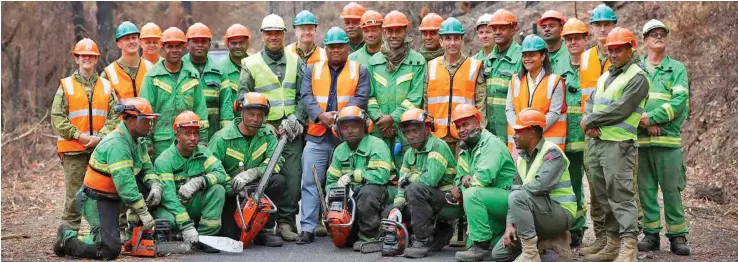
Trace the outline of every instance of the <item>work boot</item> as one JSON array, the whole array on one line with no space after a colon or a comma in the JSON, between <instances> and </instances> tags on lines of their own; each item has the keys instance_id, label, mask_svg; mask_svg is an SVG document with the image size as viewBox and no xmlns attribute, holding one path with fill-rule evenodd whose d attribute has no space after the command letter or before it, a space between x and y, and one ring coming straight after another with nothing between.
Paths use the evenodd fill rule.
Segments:
<instances>
[{"instance_id":1,"label":"work boot","mask_svg":"<svg viewBox=\"0 0 738 262\"><path fill-rule=\"evenodd\" d=\"M656 234L645 234L644 238L637 244L638 250L639 251L655 251L660 249L660 238L658 233Z\"/></svg>"},{"instance_id":2,"label":"work boot","mask_svg":"<svg viewBox=\"0 0 738 262\"><path fill-rule=\"evenodd\" d=\"M571 236L570 241L570 248L577 248L581 246L583 237L583 231L581 230L578 230L574 231L570 231Z\"/></svg>"},{"instance_id":3,"label":"work boot","mask_svg":"<svg viewBox=\"0 0 738 262\"><path fill-rule=\"evenodd\" d=\"M298 239L297 240L296 244L300 245L303 244L307 244L315 241L315 237L314 233L303 231L302 231Z\"/></svg>"},{"instance_id":4,"label":"work boot","mask_svg":"<svg viewBox=\"0 0 738 262\"><path fill-rule=\"evenodd\" d=\"M607 237L605 233L604 232L596 236L596 238L594 243L588 246L581 249L580 249L579 253L581 256L585 256L598 253L601 250L606 246L607 241Z\"/></svg>"},{"instance_id":5,"label":"work boot","mask_svg":"<svg viewBox=\"0 0 738 262\"><path fill-rule=\"evenodd\" d=\"M324 237L328 235L327 230L323 222L319 222L318 225L315 230L315 235L320 237Z\"/></svg>"},{"instance_id":6,"label":"work boot","mask_svg":"<svg viewBox=\"0 0 738 262\"><path fill-rule=\"evenodd\" d=\"M417 240L415 241L414 241L411 247L406 249L404 252L404 256L410 258L422 258L426 256L427 256L431 249L429 244L425 244L429 242L432 243L432 241L423 241Z\"/></svg>"},{"instance_id":7,"label":"work boot","mask_svg":"<svg viewBox=\"0 0 738 262\"><path fill-rule=\"evenodd\" d=\"M669 238L670 242L670 246L671 252L672 252L677 255L684 256L689 256L691 253L690 248L687 242L687 240L685 236L676 236L678 237L673 237Z\"/></svg>"},{"instance_id":8,"label":"work boot","mask_svg":"<svg viewBox=\"0 0 738 262\"><path fill-rule=\"evenodd\" d=\"M64 249L64 244L66 241L64 238L64 232L68 229L65 224L61 224L58 228L57 231L57 235L55 243L53 247L53 251L55 255L59 257L63 257L66 255Z\"/></svg>"},{"instance_id":9,"label":"work boot","mask_svg":"<svg viewBox=\"0 0 738 262\"><path fill-rule=\"evenodd\" d=\"M491 250L489 240L484 242L474 242L470 248L465 251L460 251L455 253L455 260L465 262L482 261L488 261L492 260Z\"/></svg>"},{"instance_id":10,"label":"work boot","mask_svg":"<svg viewBox=\"0 0 738 262\"><path fill-rule=\"evenodd\" d=\"M541 258L538 249L538 238L537 236L530 239L525 239L521 241L522 245L522 253L513 262L540 262Z\"/></svg>"},{"instance_id":11,"label":"work boot","mask_svg":"<svg viewBox=\"0 0 738 262\"><path fill-rule=\"evenodd\" d=\"M558 257L557 261L565 262L570 260L572 256L571 243L572 236L571 236L570 232L566 231L561 234L551 241L551 248L557 253Z\"/></svg>"},{"instance_id":12,"label":"work boot","mask_svg":"<svg viewBox=\"0 0 738 262\"><path fill-rule=\"evenodd\" d=\"M285 223L280 223L277 228L277 235L283 237L281 238L285 241L293 241L297 240L298 236L296 233L292 232L290 225Z\"/></svg>"},{"instance_id":13,"label":"work boot","mask_svg":"<svg viewBox=\"0 0 738 262\"><path fill-rule=\"evenodd\" d=\"M353 244L353 251L358 252L362 251L361 250L361 245L362 245L368 241L358 240Z\"/></svg>"},{"instance_id":14,"label":"work boot","mask_svg":"<svg viewBox=\"0 0 738 262\"><path fill-rule=\"evenodd\" d=\"M206 253L218 253L221 251L219 250L214 248L206 244L202 243L198 243L198 249L203 252Z\"/></svg>"},{"instance_id":15,"label":"work boot","mask_svg":"<svg viewBox=\"0 0 738 262\"><path fill-rule=\"evenodd\" d=\"M638 260L637 239L634 237L630 238L623 238L621 246L620 251L617 257L613 262L637 262Z\"/></svg>"},{"instance_id":16,"label":"work boot","mask_svg":"<svg viewBox=\"0 0 738 262\"><path fill-rule=\"evenodd\" d=\"M606 261L611 261L618 257L618 253L620 252L620 238L608 236L606 242L605 246L597 253L584 256L583 261L593 262Z\"/></svg>"},{"instance_id":17,"label":"work boot","mask_svg":"<svg viewBox=\"0 0 738 262\"><path fill-rule=\"evenodd\" d=\"M444 246L448 245L454 235L453 227L449 225L448 227L436 227L436 234L433 239L429 244L430 248L430 251L436 252L442 250Z\"/></svg>"},{"instance_id":18,"label":"work boot","mask_svg":"<svg viewBox=\"0 0 738 262\"><path fill-rule=\"evenodd\" d=\"M283 241L281 237L277 236L271 231L266 231L262 230L264 231L259 232L254 240L254 244L257 245L261 245L269 247L279 247L283 245Z\"/></svg>"}]
</instances>

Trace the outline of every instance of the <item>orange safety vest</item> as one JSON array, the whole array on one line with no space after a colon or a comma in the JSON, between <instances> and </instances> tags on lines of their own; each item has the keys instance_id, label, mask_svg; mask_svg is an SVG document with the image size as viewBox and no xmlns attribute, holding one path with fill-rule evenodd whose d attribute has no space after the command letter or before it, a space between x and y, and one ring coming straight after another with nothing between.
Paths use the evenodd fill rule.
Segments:
<instances>
[{"instance_id":1,"label":"orange safety vest","mask_svg":"<svg viewBox=\"0 0 738 262\"><path fill-rule=\"evenodd\" d=\"M527 76L520 79L516 74L511 81L513 96L512 102L516 115L520 113L523 109L530 107L536 108L545 114L548 112L550 106L553 93L558 83L561 83L564 87L562 78L556 74L546 74L536 87L532 97L530 97L527 80ZM567 130L566 113L567 109L564 97L562 99L563 103L558 121L556 122L543 133L543 137L548 141L553 143L563 150L565 149L565 143ZM512 126L514 123L508 124L508 147L512 153L514 146L512 137L514 133Z\"/></svg>"},{"instance_id":2,"label":"orange safety vest","mask_svg":"<svg viewBox=\"0 0 738 262\"><path fill-rule=\"evenodd\" d=\"M446 137L450 133L453 137L457 137L457 129L455 125L449 125L451 112L456 106L463 103L475 105L475 92L477 79L481 68L481 62L473 58L467 58L457 70L453 76L450 75L448 70L444 65L444 56L431 60L428 66L427 109L429 114L435 118L435 136L442 139Z\"/></svg>"},{"instance_id":3,"label":"orange safety vest","mask_svg":"<svg viewBox=\"0 0 738 262\"><path fill-rule=\"evenodd\" d=\"M83 182L85 186L96 191L98 191L106 193L117 194L117 190L115 186L114 182L110 174L102 173L97 171L93 169L88 164L86 171Z\"/></svg>"},{"instance_id":4,"label":"orange safety vest","mask_svg":"<svg viewBox=\"0 0 738 262\"><path fill-rule=\"evenodd\" d=\"M103 128L108 116L109 109L109 102L111 95L111 83L104 79L98 78L92 92L92 101L90 102L83 86L70 76L61 80L61 84L68 106L68 117L71 123L81 132L86 132L91 135L97 135L97 132ZM77 140L67 140L59 136L57 141L58 153L85 151L86 147Z\"/></svg>"},{"instance_id":5,"label":"orange safety vest","mask_svg":"<svg viewBox=\"0 0 738 262\"><path fill-rule=\"evenodd\" d=\"M597 45L585 51L580 58L580 85L582 97L581 104L581 113L584 113L586 100L587 101L590 96L596 89L597 85L597 81L603 72L609 70L611 64L608 58L603 66L601 65L598 56Z\"/></svg>"},{"instance_id":6,"label":"orange safety vest","mask_svg":"<svg viewBox=\"0 0 738 262\"><path fill-rule=\"evenodd\" d=\"M316 63L320 61L327 61L327 57L326 50L320 47L315 46L316 49L311 55L306 62L306 65L311 65ZM292 53L299 57L302 57L298 54L297 49L297 44L296 42L287 46L286 49Z\"/></svg>"},{"instance_id":7,"label":"orange safety vest","mask_svg":"<svg viewBox=\"0 0 738 262\"><path fill-rule=\"evenodd\" d=\"M336 88L337 108L339 110L346 106L355 94L359 79L359 62L348 60L337 78ZM314 66L312 74L312 92L315 99L322 110L326 110L330 94L331 86L331 76L330 69L326 61L319 61ZM320 123L309 122L307 134L318 137L322 136L327 130L326 126Z\"/></svg>"},{"instance_id":8,"label":"orange safety vest","mask_svg":"<svg viewBox=\"0 0 738 262\"><path fill-rule=\"evenodd\" d=\"M151 63L145 59L141 59L135 79L131 79L129 75L122 68L117 61L112 63L105 68L106 77L112 84L118 98L123 99L135 97L139 96L144 77L149 69L153 66Z\"/></svg>"}]
</instances>

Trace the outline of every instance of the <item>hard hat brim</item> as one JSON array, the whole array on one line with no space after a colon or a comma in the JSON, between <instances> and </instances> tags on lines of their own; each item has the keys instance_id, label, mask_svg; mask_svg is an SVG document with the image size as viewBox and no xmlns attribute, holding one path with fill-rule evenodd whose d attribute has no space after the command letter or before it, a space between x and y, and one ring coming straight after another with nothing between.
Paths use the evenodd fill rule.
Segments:
<instances>
[{"instance_id":1,"label":"hard hat brim","mask_svg":"<svg viewBox=\"0 0 738 262\"><path fill-rule=\"evenodd\" d=\"M382 24L382 28L386 28L401 27L406 27L407 29L408 25L402 24Z\"/></svg>"},{"instance_id":2,"label":"hard hat brim","mask_svg":"<svg viewBox=\"0 0 738 262\"><path fill-rule=\"evenodd\" d=\"M330 42L323 42L323 44L327 46L328 45L343 44L347 44L350 42L336 41L332 41Z\"/></svg>"},{"instance_id":3,"label":"hard hat brim","mask_svg":"<svg viewBox=\"0 0 738 262\"><path fill-rule=\"evenodd\" d=\"M73 52L73 55L90 55L99 56L100 54L101 53L90 51L82 51L78 52Z\"/></svg>"},{"instance_id":4,"label":"hard hat brim","mask_svg":"<svg viewBox=\"0 0 738 262\"><path fill-rule=\"evenodd\" d=\"M419 30L422 31L435 31L433 30L437 31L440 30L440 27L420 27Z\"/></svg>"},{"instance_id":5,"label":"hard hat brim","mask_svg":"<svg viewBox=\"0 0 738 262\"><path fill-rule=\"evenodd\" d=\"M125 34L124 34L117 37L115 39L116 42L120 39L126 36L130 35L135 34L139 35L139 39L140 37L140 32L130 32Z\"/></svg>"},{"instance_id":6,"label":"hard hat brim","mask_svg":"<svg viewBox=\"0 0 738 262\"><path fill-rule=\"evenodd\" d=\"M341 15L340 18L343 19L361 19L361 16L353 15Z\"/></svg>"},{"instance_id":7,"label":"hard hat brim","mask_svg":"<svg viewBox=\"0 0 738 262\"><path fill-rule=\"evenodd\" d=\"M658 25L651 28L650 28L643 32L643 36L645 37L648 33L656 29L663 29L665 30L667 35L669 34L669 29L664 26Z\"/></svg>"},{"instance_id":8,"label":"hard hat brim","mask_svg":"<svg viewBox=\"0 0 738 262\"><path fill-rule=\"evenodd\" d=\"M272 27L269 27L260 29L262 31L286 31L286 28L278 28Z\"/></svg>"}]
</instances>

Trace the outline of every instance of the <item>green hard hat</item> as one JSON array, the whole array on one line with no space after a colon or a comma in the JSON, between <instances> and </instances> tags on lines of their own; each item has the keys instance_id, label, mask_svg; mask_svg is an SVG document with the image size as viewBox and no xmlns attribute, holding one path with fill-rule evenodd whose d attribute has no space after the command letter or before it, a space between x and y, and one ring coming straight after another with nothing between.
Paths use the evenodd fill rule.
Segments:
<instances>
[{"instance_id":1,"label":"green hard hat","mask_svg":"<svg viewBox=\"0 0 738 262\"><path fill-rule=\"evenodd\" d=\"M602 4L600 4L592 10L589 20L589 23L592 23L600 21L610 21L616 23L617 23L617 18L615 12L611 8L606 5Z\"/></svg>"},{"instance_id":2,"label":"green hard hat","mask_svg":"<svg viewBox=\"0 0 738 262\"><path fill-rule=\"evenodd\" d=\"M302 11L296 15L293 21L293 27L296 27L302 25L318 25L317 18L314 14L306 10Z\"/></svg>"},{"instance_id":3,"label":"green hard hat","mask_svg":"<svg viewBox=\"0 0 738 262\"><path fill-rule=\"evenodd\" d=\"M544 40L540 37L534 34L533 34L526 36L522 44L522 52L531 52L545 50L547 48Z\"/></svg>"},{"instance_id":4,"label":"green hard hat","mask_svg":"<svg viewBox=\"0 0 738 262\"><path fill-rule=\"evenodd\" d=\"M455 18L452 17L447 19L442 23L439 31L439 35L462 35L465 33L463 25L460 21Z\"/></svg>"},{"instance_id":5,"label":"green hard hat","mask_svg":"<svg viewBox=\"0 0 738 262\"><path fill-rule=\"evenodd\" d=\"M128 21L123 21L117 28L115 32L115 39L116 41L120 39L121 37L132 34L139 34L140 36L140 32L136 25Z\"/></svg>"},{"instance_id":6,"label":"green hard hat","mask_svg":"<svg viewBox=\"0 0 738 262\"><path fill-rule=\"evenodd\" d=\"M337 27L333 27L327 31L323 40L323 44L325 45L336 44L347 44L349 43L349 39L346 33L342 28Z\"/></svg>"}]
</instances>

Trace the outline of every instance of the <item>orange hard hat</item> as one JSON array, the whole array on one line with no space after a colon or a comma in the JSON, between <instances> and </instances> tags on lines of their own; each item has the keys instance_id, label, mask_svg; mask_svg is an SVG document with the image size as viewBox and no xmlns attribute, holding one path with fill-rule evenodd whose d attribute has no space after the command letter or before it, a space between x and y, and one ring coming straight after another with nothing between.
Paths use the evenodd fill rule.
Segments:
<instances>
[{"instance_id":1,"label":"orange hard hat","mask_svg":"<svg viewBox=\"0 0 738 262\"><path fill-rule=\"evenodd\" d=\"M267 98L264 94L256 92L248 92L243 95L238 97L234 103L233 108L235 112L239 112L243 109L255 108L265 110L267 115L271 107L270 106Z\"/></svg>"},{"instance_id":2,"label":"orange hard hat","mask_svg":"<svg viewBox=\"0 0 738 262\"><path fill-rule=\"evenodd\" d=\"M173 42L177 42L186 43L187 39L184 32L178 28L176 27L171 27L167 29L162 33L161 41L162 43Z\"/></svg>"},{"instance_id":3,"label":"orange hard hat","mask_svg":"<svg viewBox=\"0 0 738 262\"><path fill-rule=\"evenodd\" d=\"M442 24L444 20L441 16L435 13L428 13L422 20L419 29L421 31L427 31L440 30Z\"/></svg>"},{"instance_id":4,"label":"orange hard hat","mask_svg":"<svg viewBox=\"0 0 738 262\"><path fill-rule=\"evenodd\" d=\"M545 114L536 108L526 108L518 113L517 120L515 125L513 125L513 129L518 130L527 128L533 126L538 126L542 128L546 128L546 118Z\"/></svg>"},{"instance_id":5,"label":"orange hard hat","mask_svg":"<svg viewBox=\"0 0 738 262\"><path fill-rule=\"evenodd\" d=\"M356 106L349 106L343 108L339 111L333 126L332 130L334 135L340 138L340 123L344 121L353 121L351 120L359 121L363 121L365 125L365 133L371 133L373 129L373 122L365 111L360 108Z\"/></svg>"},{"instance_id":6,"label":"orange hard hat","mask_svg":"<svg viewBox=\"0 0 738 262\"><path fill-rule=\"evenodd\" d=\"M383 24L384 18L379 12L372 10L365 12L361 17L360 23L360 27L363 28L373 26L380 26Z\"/></svg>"},{"instance_id":7,"label":"orange hard hat","mask_svg":"<svg viewBox=\"0 0 738 262\"><path fill-rule=\"evenodd\" d=\"M414 108L408 110L401 115L401 119L399 125L401 127L412 124L424 124L432 130L430 131L435 131L435 122L433 117L423 110L418 108Z\"/></svg>"},{"instance_id":8,"label":"orange hard hat","mask_svg":"<svg viewBox=\"0 0 738 262\"><path fill-rule=\"evenodd\" d=\"M517 20L515 15L511 12L505 9L500 9L493 13L491 18L488 24L488 26L495 25L517 25Z\"/></svg>"},{"instance_id":9,"label":"orange hard hat","mask_svg":"<svg viewBox=\"0 0 738 262\"><path fill-rule=\"evenodd\" d=\"M562 13L554 10L549 10L545 12L544 13L541 18L537 20L537 24L540 26L543 21L547 19L556 19L560 21L562 25L566 23L566 19L564 17Z\"/></svg>"},{"instance_id":10,"label":"orange hard hat","mask_svg":"<svg viewBox=\"0 0 738 262\"><path fill-rule=\"evenodd\" d=\"M605 46L607 47L617 45L630 44L631 48L635 48L637 44L636 43L636 39L633 33L629 30L625 28L620 27L616 27L608 34L607 39Z\"/></svg>"},{"instance_id":11,"label":"orange hard hat","mask_svg":"<svg viewBox=\"0 0 738 262\"><path fill-rule=\"evenodd\" d=\"M179 128L185 128L187 127L198 128L202 127L199 116L195 113L192 111L186 110L188 111L184 111L177 116L174 120L173 129L175 131Z\"/></svg>"},{"instance_id":12,"label":"orange hard hat","mask_svg":"<svg viewBox=\"0 0 738 262\"><path fill-rule=\"evenodd\" d=\"M162 32L159 26L155 24L150 22L141 27L141 33L139 38L141 39L148 38L161 38L162 36Z\"/></svg>"},{"instance_id":13,"label":"orange hard hat","mask_svg":"<svg viewBox=\"0 0 738 262\"><path fill-rule=\"evenodd\" d=\"M351 2L344 7L342 12L340 18L345 19L361 19L362 15L366 12L366 9L362 6L358 4L355 2Z\"/></svg>"},{"instance_id":14,"label":"orange hard hat","mask_svg":"<svg viewBox=\"0 0 738 262\"><path fill-rule=\"evenodd\" d=\"M89 38L85 38L76 43L72 53L74 55L92 55L99 56L100 54L98 47L94 41Z\"/></svg>"},{"instance_id":15,"label":"orange hard hat","mask_svg":"<svg viewBox=\"0 0 738 262\"><path fill-rule=\"evenodd\" d=\"M396 27L407 27L410 23L406 15L396 10L393 10L384 17L384 21L382 25L383 28Z\"/></svg>"},{"instance_id":16,"label":"orange hard hat","mask_svg":"<svg viewBox=\"0 0 738 262\"><path fill-rule=\"evenodd\" d=\"M186 35L187 39L198 38L205 38L212 39L212 33L209 28L205 25L199 22L192 25L188 28L187 33Z\"/></svg>"},{"instance_id":17,"label":"orange hard hat","mask_svg":"<svg viewBox=\"0 0 738 262\"><path fill-rule=\"evenodd\" d=\"M563 36L571 34L588 34L588 29L585 23L582 21L575 18L571 18L563 25L562 36Z\"/></svg>"},{"instance_id":18,"label":"orange hard hat","mask_svg":"<svg viewBox=\"0 0 738 262\"><path fill-rule=\"evenodd\" d=\"M251 35L248 29L244 26L240 24L234 24L228 28L226 32L224 38L227 42L229 38L239 36L243 36L248 38L249 40L251 37Z\"/></svg>"},{"instance_id":19,"label":"orange hard hat","mask_svg":"<svg viewBox=\"0 0 738 262\"><path fill-rule=\"evenodd\" d=\"M159 117L160 114L153 113L152 107L149 102L145 99L140 97L131 97L133 98L122 99L118 105L114 109L115 113L120 115L122 119L123 118L128 115L142 117L151 119Z\"/></svg>"},{"instance_id":20,"label":"orange hard hat","mask_svg":"<svg viewBox=\"0 0 738 262\"><path fill-rule=\"evenodd\" d=\"M454 123L460 120L470 117L475 117L480 122L482 118L481 114L475 106L468 104L463 103L465 104L460 104L456 106L451 115L451 119Z\"/></svg>"}]
</instances>

